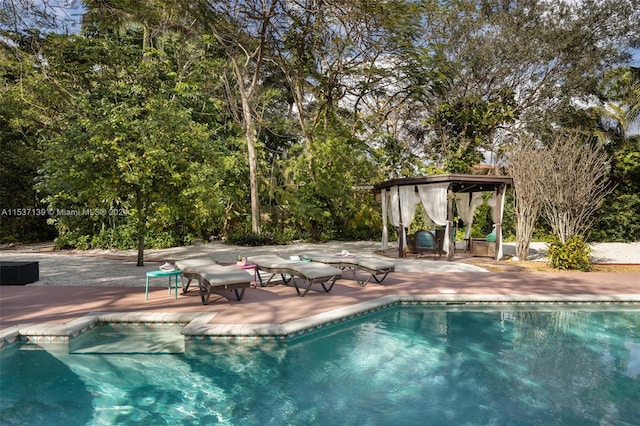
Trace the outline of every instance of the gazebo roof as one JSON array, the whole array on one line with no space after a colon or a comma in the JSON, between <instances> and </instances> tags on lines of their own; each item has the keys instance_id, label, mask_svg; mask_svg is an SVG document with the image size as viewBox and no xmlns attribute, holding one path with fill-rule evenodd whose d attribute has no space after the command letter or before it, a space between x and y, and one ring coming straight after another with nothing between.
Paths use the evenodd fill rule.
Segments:
<instances>
[{"instance_id":1,"label":"gazebo roof","mask_svg":"<svg viewBox=\"0 0 640 426\"><path fill-rule=\"evenodd\" d=\"M495 191L500 187L504 185L513 185L513 179L508 176L475 175L461 174L444 174L440 175L434 175L419 177L396 178L374 185L373 190L376 194L385 189L398 185L399 186L418 185L442 183L450 182L450 188L454 193L465 192L484 192Z\"/></svg>"}]
</instances>

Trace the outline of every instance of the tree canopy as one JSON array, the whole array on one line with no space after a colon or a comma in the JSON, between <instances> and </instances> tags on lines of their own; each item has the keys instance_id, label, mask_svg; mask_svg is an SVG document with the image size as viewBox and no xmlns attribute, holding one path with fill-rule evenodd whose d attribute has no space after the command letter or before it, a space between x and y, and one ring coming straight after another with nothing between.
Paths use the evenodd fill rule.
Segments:
<instances>
[{"instance_id":1,"label":"tree canopy","mask_svg":"<svg viewBox=\"0 0 640 426\"><path fill-rule=\"evenodd\" d=\"M41 238L54 225L59 246L139 248L139 265L144 247L183 244L210 238L230 238L250 234L284 241L292 239L375 238L380 230L380 212L367 186L390 178L438 172L466 172L482 161L501 166L506 152L522 133L543 140L558 126L599 136L612 156L612 177L622 182L639 169L637 137L614 131L604 111L613 104L627 121L637 120L638 100L637 68L629 67L632 50L640 47L639 0L570 1L398 0L353 0L167 1L83 0L74 10L21 0L0 1L0 140L3 152L1 182L2 236L4 240L38 238L20 230L26 222ZM594 236L611 227L612 206L637 208L637 188L618 185L595 222ZM17 218L17 210L30 208L47 211L47 215ZM638 218L626 223L640 240Z\"/></svg>"}]
</instances>

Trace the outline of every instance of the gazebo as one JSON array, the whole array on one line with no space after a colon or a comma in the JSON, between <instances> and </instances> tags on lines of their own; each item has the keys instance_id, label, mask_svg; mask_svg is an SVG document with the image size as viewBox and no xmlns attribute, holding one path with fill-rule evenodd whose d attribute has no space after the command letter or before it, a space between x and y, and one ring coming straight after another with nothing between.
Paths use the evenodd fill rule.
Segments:
<instances>
[{"instance_id":1,"label":"gazebo","mask_svg":"<svg viewBox=\"0 0 640 426\"><path fill-rule=\"evenodd\" d=\"M493 208L492 215L495 227L496 241L495 259L499 260L503 258L501 225L504 209L504 197L507 186L513 183L512 178L507 176L474 175L458 174L445 174L431 176L393 179L374 185L373 190L382 206L383 229L382 234L382 249L386 252L388 244L388 236L387 219L398 231L398 245L399 257L403 256L406 243L406 228L413 222L417 205L421 203L430 220L436 225L445 227L442 249L446 253L449 260L453 259L454 249L451 236L455 203L459 216L466 225L466 235L465 239L469 239L475 208L483 203L482 193L493 192L490 204Z\"/></svg>"}]
</instances>

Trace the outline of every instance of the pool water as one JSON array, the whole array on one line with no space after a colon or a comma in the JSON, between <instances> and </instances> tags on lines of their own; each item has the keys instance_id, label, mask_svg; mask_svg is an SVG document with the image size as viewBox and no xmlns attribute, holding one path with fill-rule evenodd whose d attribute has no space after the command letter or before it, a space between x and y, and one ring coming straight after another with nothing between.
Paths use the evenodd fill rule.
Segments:
<instances>
[{"instance_id":1,"label":"pool water","mask_svg":"<svg viewBox=\"0 0 640 426\"><path fill-rule=\"evenodd\" d=\"M640 417L640 311L464 311L417 308L395 308L288 343L188 343L184 354L126 354L72 353L53 346L41 351L31 345L1 355L0 416L3 425L131 425L205 425L216 424L241 425L425 425L539 425L638 424Z\"/></svg>"}]
</instances>

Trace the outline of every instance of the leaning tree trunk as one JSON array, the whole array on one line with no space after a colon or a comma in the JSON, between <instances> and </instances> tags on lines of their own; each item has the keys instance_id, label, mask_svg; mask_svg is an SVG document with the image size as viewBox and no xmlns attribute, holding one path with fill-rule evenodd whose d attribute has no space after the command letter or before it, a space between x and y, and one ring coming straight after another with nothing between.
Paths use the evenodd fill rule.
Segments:
<instances>
[{"instance_id":1,"label":"leaning tree trunk","mask_svg":"<svg viewBox=\"0 0 640 426\"><path fill-rule=\"evenodd\" d=\"M241 89L242 105L245 126L245 130L249 160L250 198L251 207L252 229L254 233L260 233L259 208L258 180L257 178L257 159L255 149L255 129L253 123L253 118L251 112L250 102Z\"/></svg>"}]
</instances>

